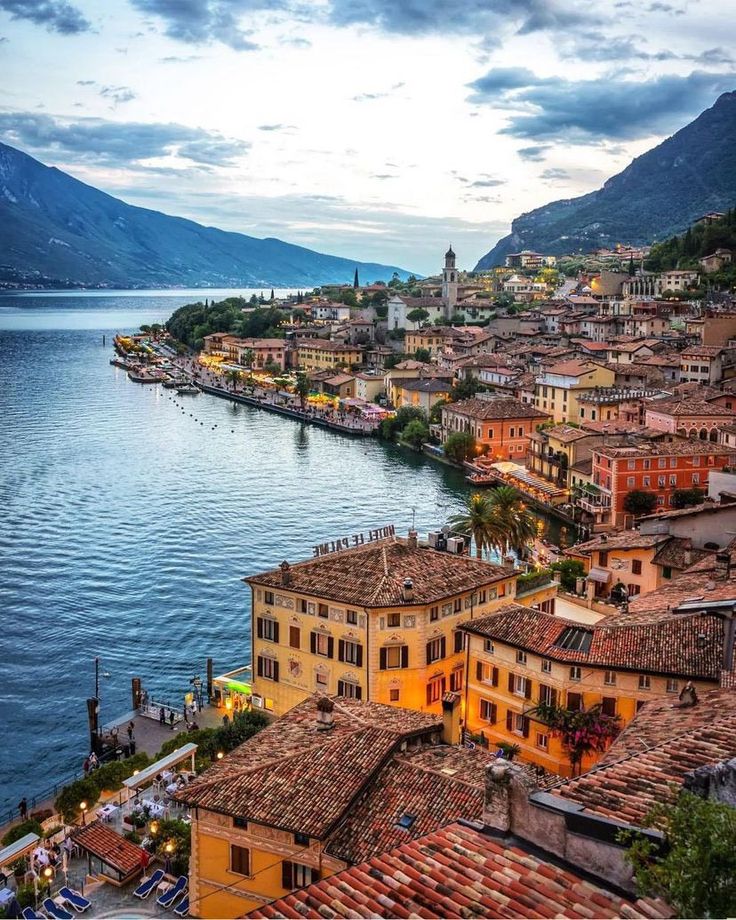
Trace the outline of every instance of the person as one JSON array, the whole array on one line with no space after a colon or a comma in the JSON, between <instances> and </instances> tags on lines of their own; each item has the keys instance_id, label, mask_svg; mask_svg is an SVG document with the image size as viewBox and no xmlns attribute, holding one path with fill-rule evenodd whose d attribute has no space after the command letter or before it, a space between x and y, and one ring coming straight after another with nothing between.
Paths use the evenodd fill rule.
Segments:
<instances>
[{"instance_id":1,"label":"person","mask_svg":"<svg viewBox=\"0 0 736 920\"><path fill-rule=\"evenodd\" d=\"M145 849L141 848L140 862L140 866L144 873L145 873L150 861L150 855Z\"/></svg>"},{"instance_id":2,"label":"person","mask_svg":"<svg viewBox=\"0 0 736 920\"><path fill-rule=\"evenodd\" d=\"M174 720L175 718L173 709L172 708L169 712L169 721L170 727L173 731L174 725Z\"/></svg>"},{"instance_id":3,"label":"person","mask_svg":"<svg viewBox=\"0 0 736 920\"><path fill-rule=\"evenodd\" d=\"M166 720L165 711L163 707L160 707L159 716L159 721L161 725L164 725Z\"/></svg>"},{"instance_id":4,"label":"person","mask_svg":"<svg viewBox=\"0 0 736 920\"><path fill-rule=\"evenodd\" d=\"M95 753L91 752L89 756L89 771L95 770L99 766L99 762L97 757Z\"/></svg>"},{"instance_id":5,"label":"person","mask_svg":"<svg viewBox=\"0 0 736 920\"><path fill-rule=\"evenodd\" d=\"M27 801L25 797L23 797L20 802L18 806L21 821L25 821L27 817Z\"/></svg>"},{"instance_id":6,"label":"person","mask_svg":"<svg viewBox=\"0 0 736 920\"><path fill-rule=\"evenodd\" d=\"M134 722L131 720L128 724L127 729L127 733L129 738L129 742L133 740L134 726Z\"/></svg>"}]
</instances>

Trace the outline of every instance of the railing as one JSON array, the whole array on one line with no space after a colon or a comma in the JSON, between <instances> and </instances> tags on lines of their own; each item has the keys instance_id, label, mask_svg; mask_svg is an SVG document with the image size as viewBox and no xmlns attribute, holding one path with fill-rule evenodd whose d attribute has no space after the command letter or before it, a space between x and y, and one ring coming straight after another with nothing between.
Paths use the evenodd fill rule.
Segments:
<instances>
[{"instance_id":1,"label":"railing","mask_svg":"<svg viewBox=\"0 0 736 920\"><path fill-rule=\"evenodd\" d=\"M593 514L610 510L611 506L610 499L606 496L579 496L575 502L577 506Z\"/></svg>"}]
</instances>

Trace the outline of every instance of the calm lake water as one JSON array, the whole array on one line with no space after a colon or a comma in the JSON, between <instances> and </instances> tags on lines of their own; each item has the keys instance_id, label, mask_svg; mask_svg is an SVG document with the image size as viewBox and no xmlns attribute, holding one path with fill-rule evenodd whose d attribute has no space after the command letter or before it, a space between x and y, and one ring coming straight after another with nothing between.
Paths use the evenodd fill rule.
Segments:
<instances>
[{"instance_id":1,"label":"calm lake water","mask_svg":"<svg viewBox=\"0 0 736 920\"><path fill-rule=\"evenodd\" d=\"M0 706L0 808L14 807L22 795L35 795L80 765L87 752L86 698L94 694L94 656L102 658L102 723L130 709L130 677L139 675L150 692L178 702L195 674L204 675L207 655L219 673L250 662L250 592L240 579L265 568L309 557L314 543L391 523L405 534L415 513L420 534L443 524L459 507L468 489L459 472L378 440L356 440L202 394L188 400L162 388L131 383L124 372L110 365L112 334L166 319L178 306L213 294L202 292L0 295L0 592L2 603Z\"/></svg>"}]
</instances>

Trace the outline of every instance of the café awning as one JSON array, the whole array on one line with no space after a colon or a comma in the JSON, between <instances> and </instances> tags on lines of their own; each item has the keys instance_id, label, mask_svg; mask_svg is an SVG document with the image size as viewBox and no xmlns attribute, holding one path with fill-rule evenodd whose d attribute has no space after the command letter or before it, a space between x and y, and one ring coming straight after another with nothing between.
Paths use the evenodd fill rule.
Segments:
<instances>
[{"instance_id":1,"label":"caf\u00e9 awning","mask_svg":"<svg viewBox=\"0 0 736 920\"><path fill-rule=\"evenodd\" d=\"M199 745L192 743L187 743L170 754L160 759L150 766L123 781L123 785L129 789L137 790L144 787L154 780L157 775L190 757L192 761Z\"/></svg>"},{"instance_id":2,"label":"caf\u00e9 awning","mask_svg":"<svg viewBox=\"0 0 736 920\"><path fill-rule=\"evenodd\" d=\"M13 862L35 847L41 838L36 833L29 833L13 843L0 850L0 868Z\"/></svg>"},{"instance_id":3,"label":"caf\u00e9 awning","mask_svg":"<svg viewBox=\"0 0 736 920\"><path fill-rule=\"evenodd\" d=\"M601 584L607 584L611 578L610 572L598 567L591 567L591 568L587 576L588 579Z\"/></svg>"}]
</instances>

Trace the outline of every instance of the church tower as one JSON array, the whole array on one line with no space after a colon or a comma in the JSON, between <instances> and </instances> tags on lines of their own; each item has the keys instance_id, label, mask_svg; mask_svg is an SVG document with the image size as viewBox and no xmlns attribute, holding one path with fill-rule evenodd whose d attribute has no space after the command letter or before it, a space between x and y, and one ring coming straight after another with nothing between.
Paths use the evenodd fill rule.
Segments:
<instances>
[{"instance_id":1,"label":"church tower","mask_svg":"<svg viewBox=\"0 0 736 920\"><path fill-rule=\"evenodd\" d=\"M445 303L448 318L457 303L458 283L458 276L455 264L456 257L451 245L445 255L445 263L442 275L442 297Z\"/></svg>"}]
</instances>

